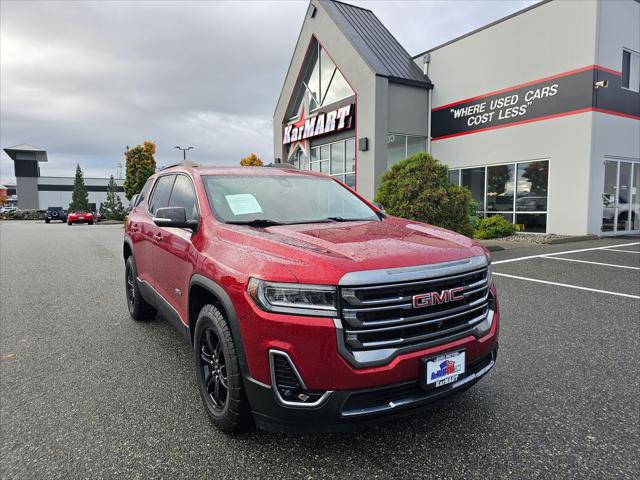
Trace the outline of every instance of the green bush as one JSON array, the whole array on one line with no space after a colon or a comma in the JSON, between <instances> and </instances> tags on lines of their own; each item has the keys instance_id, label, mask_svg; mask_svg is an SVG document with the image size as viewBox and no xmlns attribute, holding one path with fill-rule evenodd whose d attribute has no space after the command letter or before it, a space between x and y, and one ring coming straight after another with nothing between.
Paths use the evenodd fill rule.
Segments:
<instances>
[{"instance_id":1,"label":"green bush","mask_svg":"<svg viewBox=\"0 0 640 480\"><path fill-rule=\"evenodd\" d=\"M515 234L516 230L516 226L500 215L496 215L486 218L482 218L477 221L475 234L475 238L482 239L489 239L510 236Z\"/></svg>"},{"instance_id":2,"label":"green bush","mask_svg":"<svg viewBox=\"0 0 640 480\"><path fill-rule=\"evenodd\" d=\"M381 203L389 214L446 228L468 236L472 235L473 231L471 212L472 198L469 189L451 184L448 179L448 168L426 152L420 152L394 164L388 171L383 174L381 184L375 196L375 201Z\"/></svg>"}]
</instances>

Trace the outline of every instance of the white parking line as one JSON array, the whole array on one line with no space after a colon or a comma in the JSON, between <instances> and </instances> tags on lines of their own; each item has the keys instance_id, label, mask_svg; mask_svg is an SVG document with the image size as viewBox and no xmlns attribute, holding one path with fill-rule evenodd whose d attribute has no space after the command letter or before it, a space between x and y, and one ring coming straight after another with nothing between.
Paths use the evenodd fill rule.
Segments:
<instances>
[{"instance_id":1,"label":"white parking line","mask_svg":"<svg viewBox=\"0 0 640 480\"><path fill-rule=\"evenodd\" d=\"M608 248L605 250L610 251L620 252L636 254L640 254L640 251L627 250L611 248Z\"/></svg>"},{"instance_id":2,"label":"white parking line","mask_svg":"<svg viewBox=\"0 0 640 480\"><path fill-rule=\"evenodd\" d=\"M553 260L570 261L574 262L590 264L603 266L621 268L635 270L640 270L640 267L627 266L623 265L612 264L590 261L576 259L556 257L546 256L548 257L540 257L546 259Z\"/></svg>"},{"instance_id":3,"label":"white parking line","mask_svg":"<svg viewBox=\"0 0 640 480\"><path fill-rule=\"evenodd\" d=\"M545 254L527 256L511 259L501 260L492 262L492 265L514 262L519 261L530 259L560 255L590 251L599 250L605 250L609 249L613 247L623 247L627 246L640 245L640 242L632 242L634 243L611 245L609 246L581 249L566 251L557 252Z\"/></svg>"},{"instance_id":4,"label":"white parking line","mask_svg":"<svg viewBox=\"0 0 640 480\"><path fill-rule=\"evenodd\" d=\"M622 293L583 287L572 285L542 280L523 277L507 274L493 272L493 276L499 276L538 283L565 287L574 289L618 296L640 300L640 296Z\"/></svg>"}]
</instances>

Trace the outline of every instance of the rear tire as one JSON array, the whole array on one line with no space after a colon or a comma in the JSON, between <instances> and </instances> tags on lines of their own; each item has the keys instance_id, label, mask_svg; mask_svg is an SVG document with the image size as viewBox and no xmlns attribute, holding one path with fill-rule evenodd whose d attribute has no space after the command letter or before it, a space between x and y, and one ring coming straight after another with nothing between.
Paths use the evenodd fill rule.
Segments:
<instances>
[{"instance_id":1,"label":"rear tire","mask_svg":"<svg viewBox=\"0 0 640 480\"><path fill-rule=\"evenodd\" d=\"M126 259L125 270L125 289L128 308L131 318L137 321L144 321L155 317L156 309L143 298L138 285L137 276L137 272L133 255L131 255Z\"/></svg>"},{"instance_id":2,"label":"rear tire","mask_svg":"<svg viewBox=\"0 0 640 480\"><path fill-rule=\"evenodd\" d=\"M72 222L68 222L68 226L71 226L72 224Z\"/></svg>"},{"instance_id":3,"label":"rear tire","mask_svg":"<svg viewBox=\"0 0 640 480\"><path fill-rule=\"evenodd\" d=\"M45 222L47 224L51 223L50 222L50 220L46 219Z\"/></svg>"},{"instance_id":4,"label":"rear tire","mask_svg":"<svg viewBox=\"0 0 640 480\"><path fill-rule=\"evenodd\" d=\"M205 408L211 421L217 428L226 433L235 433L245 430L249 423L249 406L243 388L243 382L237 353L228 324L220 311L214 305L205 305L198 315L194 337L194 358L196 366L196 376L199 389Z\"/></svg>"},{"instance_id":5,"label":"rear tire","mask_svg":"<svg viewBox=\"0 0 640 480\"><path fill-rule=\"evenodd\" d=\"M89 221L88 223L89 225L93 225L95 223L93 221Z\"/></svg>"}]
</instances>

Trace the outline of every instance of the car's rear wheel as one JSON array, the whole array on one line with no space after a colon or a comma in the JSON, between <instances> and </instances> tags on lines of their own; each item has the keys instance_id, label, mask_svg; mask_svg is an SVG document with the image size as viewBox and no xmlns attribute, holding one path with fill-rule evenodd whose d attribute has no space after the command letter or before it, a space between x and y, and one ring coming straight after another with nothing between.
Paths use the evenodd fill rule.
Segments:
<instances>
[{"instance_id":1,"label":"car's rear wheel","mask_svg":"<svg viewBox=\"0 0 640 480\"><path fill-rule=\"evenodd\" d=\"M156 312L152 305L151 305L143 298L138 285L137 278L137 272L134 259L131 254L126 260L125 269L125 283L127 303L130 315L134 320L138 321L147 320L154 317Z\"/></svg>"},{"instance_id":2,"label":"car's rear wheel","mask_svg":"<svg viewBox=\"0 0 640 480\"><path fill-rule=\"evenodd\" d=\"M228 433L240 432L248 426L249 412L248 404L242 386L242 377L236 350L229 327L220 311L214 305L206 305L201 311L197 320L194 338L194 356L196 367L196 376L201 396L206 410L213 424L221 430Z\"/></svg>"},{"instance_id":3,"label":"car's rear wheel","mask_svg":"<svg viewBox=\"0 0 640 480\"><path fill-rule=\"evenodd\" d=\"M49 219L45 219L45 223L48 224L50 223L50 220Z\"/></svg>"},{"instance_id":4,"label":"car's rear wheel","mask_svg":"<svg viewBox=\"0 0 640 480\"><path fill-rule=\"evenodd\" d=\"M88 223L89 225L93 225L95 223L93 221L89 221Z\"/></svg>"},{"instance_id":5,"label":"car's rear wheel","mask_svg":"<svg viewBox=\"0 0 640 480\"><path fill-rule=\"evenodd\" d=\"M72 223L70 220L68 223L68 226L71 226L72 224Z\"/></svg>"}]
</instances>

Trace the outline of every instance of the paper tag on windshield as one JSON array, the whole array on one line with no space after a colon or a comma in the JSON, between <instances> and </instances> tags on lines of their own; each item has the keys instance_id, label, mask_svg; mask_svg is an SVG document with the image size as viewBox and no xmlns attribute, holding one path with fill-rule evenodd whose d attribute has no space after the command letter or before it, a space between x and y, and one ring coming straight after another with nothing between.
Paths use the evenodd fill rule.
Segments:
<instances>
[{"instance_id":1,"label":"paper tag on windshield","mask_svg":"<svg viewBox=\"0 0 640 480\"><path fill-rule=\"evenodd\" d=\"M256 198L251 194L235 194L231 195L225 195L225 198L231 210L234 215L240 215L262 213L262 209Z\"/></svg>"}]
</instances>

